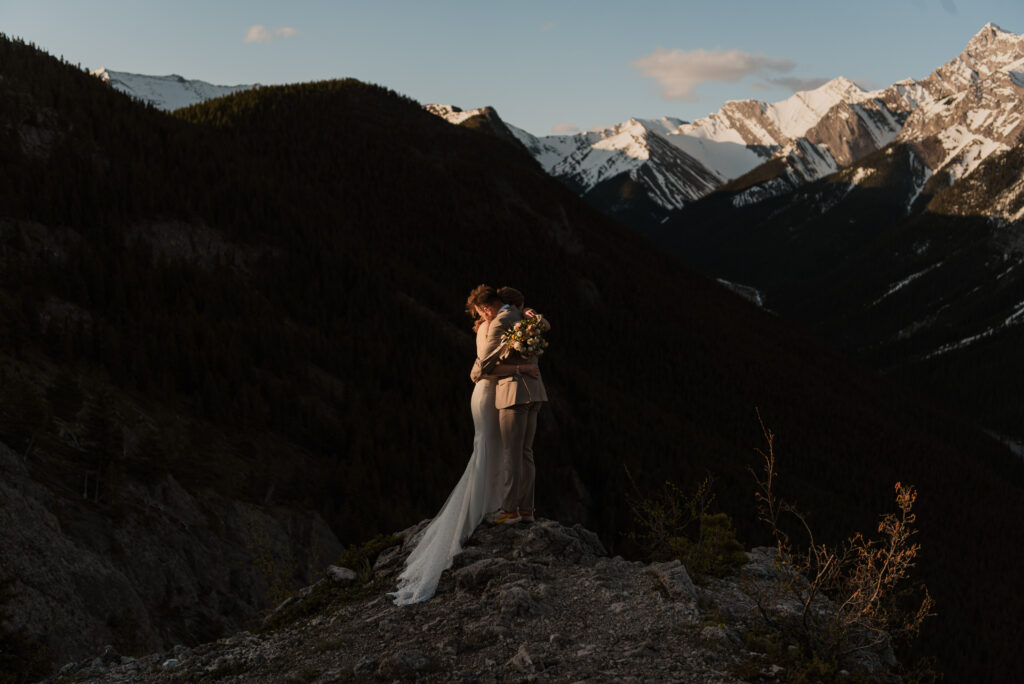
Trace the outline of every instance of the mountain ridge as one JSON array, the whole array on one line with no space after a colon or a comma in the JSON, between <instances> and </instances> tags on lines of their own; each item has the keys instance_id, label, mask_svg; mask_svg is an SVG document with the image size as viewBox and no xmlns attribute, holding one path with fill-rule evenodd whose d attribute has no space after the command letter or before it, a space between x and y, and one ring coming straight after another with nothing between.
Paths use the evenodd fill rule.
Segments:
<instances>
[{"instance_id":1,"label":"mountain ridge","mask_svg":"<svg viewBox=\"0 0 1024 684\"><path fill-rule=\"evenodd\" d=\"M989 22L970 39L961 53L919 81L907 78L881 90L866 91L841 75L817 87L771 103L752 99L727 101L716 112L690 123L671 117L654 120L635 119L573 135L537 136L503 121L494 132L508 140L509 132L524 145L545 169L604 210L642 228L652 228L687 204L745 176L762 179L767 173L775 174L748 195L749 200L777 195L834 172L898 139L914 143L936 181L961 178L992 152L1004 150L1023 126L1011 103L1003 104L1003 121L980 121L977 112L1024 81L1024 62L1017 71L1010 68L1024 58L1024 39ZM92 72L117 89L169 111L258 85L219 86L178 76L152 77L102 69ZM961 98L943 103L948 96L963 92L985 79L1003 80L990 97ZM428 110L459 125L474 118L453 105L430 105ZM488 110L487 116L501 118L492 107L470 111ZM624 190L633 183L641 191Z\"/></svg>"},{"instance_id":2,"label":"mountain ridge","mask_svg":"<svg viewBox=\"0 0 1024 684\"><path fill-rule=\"evenodd\" d=\"M608 199L602 192L595 206L644 231L653 228L689 203L746 177L757 180L746 201L779 195L837 171L897 140L913 143L936 179L961 178L994 151L1003 150L1021 132L1018 111L1024 104L1019 87L1024 75L1013 67L1024 55L1024 38L987 23L968 43L962 53L920 80L905 79L880 90L866 91L842 76L773 104L751 99L725 102L718 111L691 123L667 117L659 120L634 120L569 136L537 136L515 129L519 138L546 170L585 197L598 185L623 174L645 189L643 196L654 203L638 212L623 198ZM688 164L661 163L645 140L668 142L687 155ZM993 101L1001 102L1002 118L986 119L979 114ZM622 136L623 128L643 128L644 135ZM990 82L978 95L979 80ZM946 98L960 93L959 99L951 103ZM956 126L967 121L966 131Z\"/></svg>"}]
</instances>

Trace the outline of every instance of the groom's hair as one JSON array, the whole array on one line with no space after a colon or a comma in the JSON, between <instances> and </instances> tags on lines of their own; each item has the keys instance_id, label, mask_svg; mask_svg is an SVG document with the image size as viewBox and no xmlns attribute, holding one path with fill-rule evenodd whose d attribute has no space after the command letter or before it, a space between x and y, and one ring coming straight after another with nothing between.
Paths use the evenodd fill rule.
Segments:
<instances>
[{"instance_id":1,"label":"groom's hair","mask_svg":"<svg viewBox=\"0 0 1024 684\"><path fill-rule=\"evenodd\" d=\"M512 305L522 309L525 302L523 294L519 291L511 287L506 286L499 288L496 292L497 296L503 303Z\"/></svg>"}]
</instances>

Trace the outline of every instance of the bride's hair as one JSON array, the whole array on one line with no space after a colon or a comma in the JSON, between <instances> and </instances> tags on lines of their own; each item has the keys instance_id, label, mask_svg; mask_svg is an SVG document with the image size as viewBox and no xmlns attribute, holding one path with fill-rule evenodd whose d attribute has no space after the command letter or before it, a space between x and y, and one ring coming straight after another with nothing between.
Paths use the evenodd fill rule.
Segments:
<instances>
[{"instance_id":1,"label":"bride's hair","mask_svg":"<svg viewBox=\"0 0 1024 684\"><path fill-rule=\"evenodd\" d=\"M497 296L503 303L512 305L522 309L525 302L523 294L519 291L511 287L503 286L496 291Z\"/></svg>"},{"instance_id":2,"label":"bride's hair","mask_svg":"<svg viewBox=\"0 0 1024 684\"><path fill-rule=\"evenodd\" d=\"M476 307L502 301L493 287L485 284L480 284L471 291L466 301L466 312L474 319L473 330L477 331L480 326L484 321L479 316L476 310Z\"/></svg>"}]
</instances>

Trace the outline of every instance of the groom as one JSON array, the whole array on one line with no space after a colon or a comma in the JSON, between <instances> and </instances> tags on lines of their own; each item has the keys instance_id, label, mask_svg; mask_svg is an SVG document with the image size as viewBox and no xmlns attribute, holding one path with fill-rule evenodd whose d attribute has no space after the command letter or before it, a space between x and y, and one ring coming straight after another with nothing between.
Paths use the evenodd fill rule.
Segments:
<instances>
[{"instance_id":1,"label":"groom","mask_svg":"<svg viewBox=\"0 0 1024 684\"><path fill-rule=\"evenodd\" d=\"M521 521L534 522L535 468L533 446L539 410L547 398L546 390L540 376L534 377L519 372L518 366L536 364L536 358L528 358L502 344L502 335L524 317L521 308L523 301L522 294L511 288L500 288L501 297L496 293L480 306L495 311L488 332L487 356L479 359L479 373L488 374L498 363L517 367L513 375L502 377L497 380L495 405L497 409L502 442L501 479L503 498L501 511L492 519L495 524L513 524Z\"/></svg>"}]
</instances>

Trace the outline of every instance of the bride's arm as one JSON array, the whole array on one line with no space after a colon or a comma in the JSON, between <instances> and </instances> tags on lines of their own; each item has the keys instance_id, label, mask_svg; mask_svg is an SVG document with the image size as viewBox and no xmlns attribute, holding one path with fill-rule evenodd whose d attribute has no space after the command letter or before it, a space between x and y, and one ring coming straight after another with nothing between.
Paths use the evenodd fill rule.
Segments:
<instances>
[{"instance_id":1,"label":"bride's arm","mask_svg":"<svg viewBox=\"0 0 1024 684\"><path fill-rule=\"evenodd\" d=\"M548 318L544 317L535 310L531 308L523 309L523 314L524 318L531 318L540 317L542 320L541 326L545 332L550 330L551 326L550 322Z\"/></svg>"}]
</instances>

